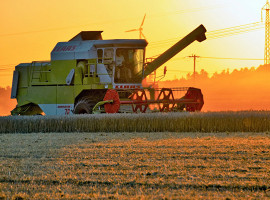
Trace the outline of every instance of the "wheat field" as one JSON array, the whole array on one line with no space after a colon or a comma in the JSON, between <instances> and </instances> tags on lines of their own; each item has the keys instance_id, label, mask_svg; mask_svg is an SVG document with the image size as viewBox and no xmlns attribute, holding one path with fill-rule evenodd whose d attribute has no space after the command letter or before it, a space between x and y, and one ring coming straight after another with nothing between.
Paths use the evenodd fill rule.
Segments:
<instances>
[{"instance_id":1,"label":"wheat field","mask_svg":"<svg viewBox=\"0 0 270 200\"><path fill-rule=\"evenodd\" d=\"M0 134L0 199L270 199L270 136L266 133L204 133L151 132L79 133L42 133L20 134Z\"/></svg>"},{"instance_id":2,"label":"wheat field","mask_svg":"<svg viewBox=\"0 0 270 200\"><path fill-rule=\"evenodd\" d=\"M238 112L206 112L190 113L186 112L178 113L161 113L139 114L98 114L88 115L66 116L16 116L0 117L0 133L35 133L40 132L44 133L55 132L165 132L235 132L266 132L270 131L270 111L240 111Z\"/></svg>"}]
</instances>

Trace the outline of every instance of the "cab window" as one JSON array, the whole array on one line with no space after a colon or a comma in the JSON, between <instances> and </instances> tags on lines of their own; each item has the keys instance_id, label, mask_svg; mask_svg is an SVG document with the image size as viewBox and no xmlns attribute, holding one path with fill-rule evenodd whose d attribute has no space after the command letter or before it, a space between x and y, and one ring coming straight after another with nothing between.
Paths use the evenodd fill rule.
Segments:
<instances>
[{"instance_id":1,"label":"cab window","mask_svg":"<svg viewBox=\"0 0 270 200\"><path fill-rule=\"evenodd\" d=\"M98 63L103 63L103 49L98 49L97 51L98 59Z\"/></svg>"},{"instance_id":2,"label":"cab window","mask_svg":"<svg viewBox=\"0 0 270 200\"><path fill-rule=\"evenodd\" d=\"M116 66L115 71L115 83L141 83L142 79L143 62L144 56L144 49L124 48L119 48L116 50L115 63Z\"/></svg>"}]
</instances>

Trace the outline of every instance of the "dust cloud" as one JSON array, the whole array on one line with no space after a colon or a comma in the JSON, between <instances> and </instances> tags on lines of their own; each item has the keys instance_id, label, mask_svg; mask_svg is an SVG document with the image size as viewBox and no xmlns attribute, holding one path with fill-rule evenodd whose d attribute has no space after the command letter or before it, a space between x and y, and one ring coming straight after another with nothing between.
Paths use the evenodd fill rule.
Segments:
<instances>
[{"instance_id":1,"label":"dust cloud","mask_svg":"<svg viewBox=\"0 0 270 200\"><path fill-rule=\"evenodd\" d=\"M0 116L3 116L10 115L10 111L14 109L16 105L16 100L10 98L11 96L11 88L9 87L4 88L0 87Z\"/></svg>"},{"instance_id":2,"label":"dust cloud","mask_svg":"<svg viewBox=\"0 0 270 200\"><path fill-rule=\"evenodd\" d=\"M211 78L206 71L203 70L199 73L195 73L195 81L193 74L188 74L187 77L170 81L159 82L158 85L160 88L165 87L171 88L172 87L196 87L201 89L204 96L204 101L205 103L202 111L228 111L251 110L270 110L270 65L263 65L256 68L243 68L239 70L235 70L231 73L228 71L224 71L220 73L215 73Z\"/></svg>"}]
</instances>

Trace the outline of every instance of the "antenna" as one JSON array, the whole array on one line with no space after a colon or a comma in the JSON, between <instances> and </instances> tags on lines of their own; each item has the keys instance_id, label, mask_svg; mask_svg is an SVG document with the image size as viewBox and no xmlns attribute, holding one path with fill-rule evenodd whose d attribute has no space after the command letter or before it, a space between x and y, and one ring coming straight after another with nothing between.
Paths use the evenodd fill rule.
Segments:
<instances>
[{"instance_id":1,"label":"antenna","mask_svg":"<svg viewBox=\"0 0 270 200\"><path fill-rule=\"evenodd\" d=\"M141 24L139 28L138 29L134 29L126 31L124 32L128 32L139 31L139 38L142 39L142 36L146 41L146 38L143 33L142 31L143 29L143 25L145 20L146 14L145 14Z\"/></svg>"},{"instance_id":2,"label":"antenna","mask_svg":"<svg viewBox=\"0 0 270 200\"><path fill-rule=\"evenodd\" d=\"M261 11L261 17L263 22L263 13L264 9L266 11L265 24L265 49L264 60L264 64L270 64L270 19L269 15L270 7L269 0L267 0L266 4L264 6Z\"/></svg>"}]
</instances>

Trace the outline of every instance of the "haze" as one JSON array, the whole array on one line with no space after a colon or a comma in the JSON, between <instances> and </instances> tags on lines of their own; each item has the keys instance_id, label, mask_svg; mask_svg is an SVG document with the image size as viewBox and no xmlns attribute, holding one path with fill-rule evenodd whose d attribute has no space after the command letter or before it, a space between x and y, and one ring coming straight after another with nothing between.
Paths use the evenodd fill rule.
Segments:
<instances>
[{"instance_id":1,"label":"haze","mask_svg":"<svg viewBox=\"0 0 270 200\"><path fill-rule=\"evenodd\" d=\"M143 32L149 44L147 48L147 58L160 54L200 24L204 24L209 33L215 30L261 21L261 10L266 0L194 0L184 1L174 0L136 1L128 0L124 1L118 0L111 1L107 0L102 1L84 0L77 1L71 0L46 1L34 0L1 1L0 24L1 28L0 37L0 87L4 88L12 84L12 73L16 65L23 62L29 62L43 60L50 60L50 53L58 41L67 41L82 30L104 30L103 39L135 39L139 38L139 32L125 33L126 30L138 28L145 14L146 14ZM209 39L202 43L194 43L166 64L168 71L164 80L180 79L193 71L193 60L186 57L195 54L201 57L196 64L196 71L200 73L202 69L208 72L210 77L216 72L220 73L228 68L231 73L234 69L258 67L263 63L264 49L264 28L237 35L215 39ZM164 71L162 67L157 73L160 74ZM221 58L233 58L231 59L219 59Z\"/></svg>"}]
</instances>

